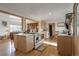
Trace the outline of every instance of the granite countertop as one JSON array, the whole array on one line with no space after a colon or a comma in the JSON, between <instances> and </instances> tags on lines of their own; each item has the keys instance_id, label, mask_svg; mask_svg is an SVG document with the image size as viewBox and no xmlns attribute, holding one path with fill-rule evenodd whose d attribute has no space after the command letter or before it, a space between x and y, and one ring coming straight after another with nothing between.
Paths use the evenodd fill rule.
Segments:
<instances>
[{"instance_id":1,"label":"granite countertop","mask_svg":"<svg viewBox=\"0 0 79 59\"><path fill-rule=\"evenodd\" d=\"M27 36L32 35L34 34L28 33L19 33L15 35Z\"/></svg>"}]
</instances>

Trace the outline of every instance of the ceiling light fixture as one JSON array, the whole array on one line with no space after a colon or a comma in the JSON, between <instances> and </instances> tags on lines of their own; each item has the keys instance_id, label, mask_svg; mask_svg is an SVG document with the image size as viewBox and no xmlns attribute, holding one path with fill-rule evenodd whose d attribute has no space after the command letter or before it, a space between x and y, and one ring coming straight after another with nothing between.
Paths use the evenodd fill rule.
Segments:
<instances>
[{"instance_id":1,"label":"ceiling light fixture","mask_svg":"<svg viewBox=\"0 0 79 59\"><path fill-rule=\"evenodd\" d=\"M52 15L51 11L50 13L49 11L49 15Z\"/></svg>"}]
</instances>

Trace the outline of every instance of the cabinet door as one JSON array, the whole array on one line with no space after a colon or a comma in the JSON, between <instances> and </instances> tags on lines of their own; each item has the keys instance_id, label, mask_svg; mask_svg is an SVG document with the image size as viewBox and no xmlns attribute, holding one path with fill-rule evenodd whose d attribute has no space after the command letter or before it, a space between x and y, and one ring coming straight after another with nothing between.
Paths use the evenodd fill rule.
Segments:
<instances>
[{"instance_id":1,"label":"cabinet door","mask_svg":"<svg viewBox=\"0 0 79 59\"><path fill-rule=\"evenodd\" d=\"M72 54L72 37L66 36L58 36L58 41L57 39L58 47L57 45L58 53L59 55L64 56L71 56Z\"/></svg>"},{"instance_id":2,"label":"cabinet door","mask_svg":"<svg viewBox=\"0 0 79 59\"><path fill-rule=\"evenodd\" d=\"M28 51L34 48L34 37L35 36L31 35L26 38L27 42L27 51Z\"/></svg>"},{"instance_id":3,"label":"cabinet door","mask_svg":"<svg viewBox=\"0 0 79 59\"><path fill-rule=\"evenodd\" d=\"M25 51L27 47L26 46L26 39L25 41L26 37L24 36L19 36L19 34L17 38L18 44L19 45L17 45L19 50L24 51Z\"/></svg>"}]
</instances>

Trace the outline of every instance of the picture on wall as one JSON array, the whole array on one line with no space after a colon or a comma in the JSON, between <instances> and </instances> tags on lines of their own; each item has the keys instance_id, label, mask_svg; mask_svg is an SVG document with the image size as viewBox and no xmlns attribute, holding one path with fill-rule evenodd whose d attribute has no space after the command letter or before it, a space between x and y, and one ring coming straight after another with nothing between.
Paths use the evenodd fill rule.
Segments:
<instances>
[{"instance_id":1,"label":"picture on wall","mask_svg":"<svg viewBox=\"0 0 79 59\"><path fill-rule=\"evenodd\" d=\"M7 21L2 21L2 25L5 26L7 26Z\"/></svg>"},{"instance_id":2,"label":"picture on wall","mask_svg":"<svg viewBox=\"0 0 79 59\"><path fill-rule=\"evenodd\" d=\"M59 22L58 24L57 22L57 27L64 27L65 25L65 23L63 22Z\"/></svg>"}]
</instances>

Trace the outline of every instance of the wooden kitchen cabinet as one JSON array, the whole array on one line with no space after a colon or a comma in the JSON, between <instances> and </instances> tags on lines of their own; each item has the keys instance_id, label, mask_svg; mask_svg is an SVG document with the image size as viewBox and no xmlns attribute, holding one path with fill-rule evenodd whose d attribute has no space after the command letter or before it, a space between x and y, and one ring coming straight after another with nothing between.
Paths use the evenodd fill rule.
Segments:
<instances>
[{"instance_id":1,"label":"wooden kitchen cabinet","mask_svg":"<svg viewBox=\"0 0 79 59\"><path fill-rule=\"evenodd\" d=\"M59 35L57 38L57 42L58 46L57 47L58 51L58 55L63 56L72 56L72 36L67 36Z\"/></svg>"},{"instance_id":2,"label":"wooden kitchen cabinet","mask_svg":"<svg viewBox=\"0 0 79 59\"><path fill-rule=\"evenodd\" d=\"M15 49L16 49L23 52L27 52L31 51L34 47L34 36L32 35L20 34L21 35L17 34L15 35L14 36L14 45Z\"/></svg>"}]
</instances>

